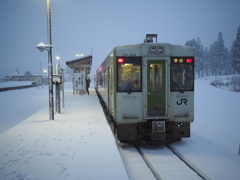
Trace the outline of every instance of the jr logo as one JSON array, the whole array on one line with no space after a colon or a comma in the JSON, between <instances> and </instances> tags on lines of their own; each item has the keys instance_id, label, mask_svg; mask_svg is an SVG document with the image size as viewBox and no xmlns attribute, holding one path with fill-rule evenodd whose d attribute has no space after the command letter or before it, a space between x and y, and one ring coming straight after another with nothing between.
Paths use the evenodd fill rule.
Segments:
<instances>
[{"instance_id":1,"label":"jr logo","mask_svg":"<svg viewBox=\"0 0 240 180\"><path fill-rule=\"evenodd\" d=\"M187 99L181 99L179 103L177 100L176 104L178 105L182 105L183 102L186 106L187 104Z\"/></svg>"}]
</instances>

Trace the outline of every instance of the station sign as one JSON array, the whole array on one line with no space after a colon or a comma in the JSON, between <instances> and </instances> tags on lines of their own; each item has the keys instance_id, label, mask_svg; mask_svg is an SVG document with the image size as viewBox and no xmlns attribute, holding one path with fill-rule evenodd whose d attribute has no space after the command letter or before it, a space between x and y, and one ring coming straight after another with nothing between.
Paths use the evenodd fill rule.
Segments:
<instances>
[{"instance_id":1,"label":"station sign","mask_svg":"<svg viewBox=\"0 0 240 180\"><path fill-rule=\"evenodd\" d=\"M53 84L62 84L62 76L57 74L53 74Z\"/></svg>"}]
</instances>

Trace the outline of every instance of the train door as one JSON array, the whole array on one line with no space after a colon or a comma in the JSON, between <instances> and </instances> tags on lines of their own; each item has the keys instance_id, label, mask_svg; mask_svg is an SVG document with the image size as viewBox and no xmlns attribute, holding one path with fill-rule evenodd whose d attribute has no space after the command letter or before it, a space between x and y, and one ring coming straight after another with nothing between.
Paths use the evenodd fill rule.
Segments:
<instances>
[{"instance_id":1,"label":"train door","mask_svg":"<svg viewBox=\"0 0 240 180\"><path fill-rule=\"evenodd\" d=\"M147 63L147 80L146 93L147 99L146 97L147 102L146 103L147 105L145 114L147 119L152 118L158 118L160 119L167 116L167 110L166 103L167 99L166 94L166 61L164 60L148 60Z\"/></svg>"}]
</instances>

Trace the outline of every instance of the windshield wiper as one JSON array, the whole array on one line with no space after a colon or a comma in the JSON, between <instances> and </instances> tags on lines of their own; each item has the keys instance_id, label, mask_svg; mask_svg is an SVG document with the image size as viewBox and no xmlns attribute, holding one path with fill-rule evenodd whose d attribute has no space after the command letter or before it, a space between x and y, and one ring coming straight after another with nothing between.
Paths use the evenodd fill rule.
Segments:
<instances>
[{"instance_id":1,"label":"windshield wiper","mask_svg":"<svg viewBox=\"0 0 240 180\"><path fill-rule=\"evenodd\" d=\"M184 93L184 91L180 89L182 88L178 87L180 86L175 82L172 83L178 88L177 91L178 89L180 93Z\"/></svg>"}]
</instances>

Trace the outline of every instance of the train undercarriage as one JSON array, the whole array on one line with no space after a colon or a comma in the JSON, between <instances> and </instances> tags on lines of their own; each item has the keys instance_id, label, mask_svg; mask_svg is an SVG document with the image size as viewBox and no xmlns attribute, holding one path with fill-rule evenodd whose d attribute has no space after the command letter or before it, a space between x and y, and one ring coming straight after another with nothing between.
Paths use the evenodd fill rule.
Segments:
<instances>
[{"instance_id":1,"label":"train undercarriage","mask_svg":"<svg viewBox=\"0 0 240 180\"><path fill-rule=\"evenodd\" d=\"M190 137L190 122L178 123L173 122L165 121L148 120L148 121L143 123L127 124L118 124L116 128L116 133L117 139L121 142L129 143L144 144L164 144L180 140L183 138ZM164 126L164 131L163 128L163 124ZM158 125L153 125L156 124Z\"/></svg>"}]
</instances>

